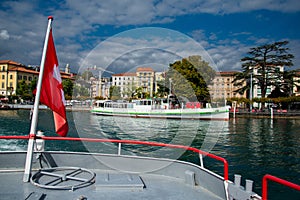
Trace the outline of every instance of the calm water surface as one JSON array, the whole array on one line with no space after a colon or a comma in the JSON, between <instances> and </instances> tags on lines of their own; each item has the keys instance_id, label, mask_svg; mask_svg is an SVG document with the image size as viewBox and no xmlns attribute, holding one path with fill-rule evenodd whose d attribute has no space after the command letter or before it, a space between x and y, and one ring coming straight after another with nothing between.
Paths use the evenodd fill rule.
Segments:
<instances>
[{"instance_id":1,"label":"calm water surface","mask_svg":"<svg viewBox=\"0 0 300 200\"><path fill-rule=\"evenodd\" d=\"M191 146L207 151L226 158L229 163L229 171L230 179L233 180L233 174L241 174L244 182L245 178L254 180L254 190L261 195L261 180L264 174L268 173L291 181L300 185L300 120L288 119L263 119L241 118L232 119L228 122L222 122L174 120L140 119L94 116L87 112L67 112L70 129L68 136L73 137L85 137L119 139L127 139L153 141ZM27 135L30 128L29 111L25 110L18 110L16 111L0 111L0 135ZM128 146L124 145L122 149L123 154L152 156L159 157L167 157L175 159L179 158L193 162L199 163L199 159L197 155L179 150L173 151L164 148L137 146L133 149ZM46 141L46 149L57 150L79 151L102 152L117 153L117 145L108 143L102 144L77 142L75 146L72 142L58 142ZM277 184L269 183L270 189L269 199L300 199L299 193L281 186ZM43 130L47 136L55 136L51 111L40 111L39 115L38 130ZM27 141L1 140L0 145L0 151L11 150L26 150ZM205 163L206 167L222 175L222 164L213 161L209 159L205 159Z\"/></svg>"}]
</instances>

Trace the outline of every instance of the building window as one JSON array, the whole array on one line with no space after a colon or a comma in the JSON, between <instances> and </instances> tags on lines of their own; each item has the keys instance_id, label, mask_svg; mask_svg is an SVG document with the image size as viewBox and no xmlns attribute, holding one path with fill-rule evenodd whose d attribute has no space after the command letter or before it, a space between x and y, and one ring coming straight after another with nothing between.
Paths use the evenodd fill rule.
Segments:
<instances>
[{"instance_id":1,"label":"building window","mask_svg":"<svg viewBox=\"0 0 300 200\"><path fill-rule=\"evenodd\" d=\"M29 79L27 80L32 81L32 77L31 76L27 78Z\"/></svg>"},{"instance_id":2,"label":"building window","mask_svg":"<svg viewBox=\"0 0 300 200\"><path fill-rule=\"evenodd\" d=\"M18 75L18 80L22 80L22 76L20 75Z\"/></svg>"},{"instance_id":3,"label":"building window","mask_svg":"<svg viewBox=\"0 0 300 200\"><path fill-rule=\"evenodd\" d=\"M13 79L13 75L10 75L10 79Z\"/></svg>"},{"instance_id":4,"label":"building window","mask_svg":"<svg viewBox=\"0 0 300 200\"><path fill-rule=\"evenodd\" d=\"M2 79L4 80L5 79L5 75L2 75Z\"/></svg>"},{"instance_id":5,"label":"building window","mask_svg":"<svg viewBox=\"0 0 300 200\"><path fill-rule=\"evenodd\" d=\"M23 80L27 80L27 76L23 76Z\"/></svg>"},{"instance_id":6,"label":"building window","mask_svg":"<svg viewBox=\"0 0 300 200\"><path fill-rule=\"evenodd\" d=\"M2 82L2 88L6 88L4 86L4 82Z\"/></svg>"}]
</instances>

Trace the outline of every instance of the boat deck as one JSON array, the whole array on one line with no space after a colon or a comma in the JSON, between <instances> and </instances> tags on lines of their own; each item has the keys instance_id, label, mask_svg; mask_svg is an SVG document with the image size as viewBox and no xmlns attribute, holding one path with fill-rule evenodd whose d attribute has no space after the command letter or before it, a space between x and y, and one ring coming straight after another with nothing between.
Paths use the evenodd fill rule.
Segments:
<instances>
[{"instance_id":1,"label":"boat deck","mask_svg":"<svg viewBox=\"0 0 300 200\"><path fill-rule=\"evenodd\" d=\"M107 175L107 172L95 170L96 176L97 177L95 183L89 186L77 189L73 191L67 190L53 190L40 188L30 183L25 183L22 181L23 177L23 172L1 172L0 175L1 185L0 189L1 199L5 199L9 200L16 199L26 199L30 200L37 199L82 199L129 199L133 200L148 199L164 199L162 200L171 199L192 199L215 200L219 200L221 198L210 192L202 188L188 185L183 181L179 179L167 177L162 175L153 175L145 174L138 176L142 181L144 185L142 188L137 185L133 186L128 185L123 187L119 185L103 185L101 181L98 181L98 177L102 177ZM124 173L120 175L123 177Z\"/></svg>"},{"instance_id":2,"label":"boat deck","mask_svg":"<svg viewBox=\"0 0 300 200\"><path fill-rule=\"evenodd\" d=\"M133 200L138 199L181 199L195 199L215 200L226 199L226 194L224 186L224 180L219 176L199 167L199 166L181 161L130 156L109 155L68 152L46 152L40 153L34 155L32 176L35 183L27 182L23 182L24 167L26 152L0 152L0 189L1 199L77 199L129 199ZM93 180L78 187L58 188L78 184L78 180ZM59 170L71 168L74 172ZM45 186L48 187L59 187L55 189L41 188ZM65 182L60 180L67 179L70 176L74 176ZM58 174L58 178L48 173ZM46 174L37 176L41 171ZM76 169L88 170L80 172ZM48 169L59 169L52 171L48 171ZM42 161L37 159L43 157ZM95 175L90 176L89 172ZM72 167L62 167L64 166L74 166Z\"/></svg>"}]
</instances>

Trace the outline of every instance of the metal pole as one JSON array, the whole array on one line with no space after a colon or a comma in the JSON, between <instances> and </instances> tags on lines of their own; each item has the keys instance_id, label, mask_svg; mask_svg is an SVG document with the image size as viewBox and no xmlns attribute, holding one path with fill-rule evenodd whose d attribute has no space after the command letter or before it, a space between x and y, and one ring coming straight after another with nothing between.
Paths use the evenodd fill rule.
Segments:
<instances>
[{"instance_id":1,"label":"metal pole","mask_svg":"<svg viewBox=\"0 0 300 200\"><path fill-rule=\"evenodd\" d=\"M99 71L99 83L98 81L99 85L99 89L98 87L99 91L98 90L99 94L99 98L101 96L103 96L102 93L102 82L101 77L102 79L102 73L100 69Z\"/></svg>"},{"instance_id":2,"label":"metal pole","mask_svg":"<svg viewBox=\"0 0 300 200\"><path fill-rule=\"evenodd\" d=\"M252 74L251 72L250 83L250 112L252 112L252 104L253 92L252 83L253 79Z\"/></svg>"},{"instance_id":3,"label":"metal pole","mask_svg":"<svg viewBox=\"0 0 300 200\"><path fill-rule=\"evenodd\" d=\"M36 98L35 96L34 108L31 123L30 133L30 137L28 143L28 147L26 159L25 168L23 179L23 182L28 182L30 177L31 171L33 153L34 143L34 137L36 134L36 129L38 118L38 110L40 97L42 82L43 75L44 71L44 67L46 56L48 43L49 35L51 29L51 25L53 18L54 17L50 16L48 18L48 24L45 39L42 56L40 67L39 77L37 85Z\"/></svg>"}]
</instances>

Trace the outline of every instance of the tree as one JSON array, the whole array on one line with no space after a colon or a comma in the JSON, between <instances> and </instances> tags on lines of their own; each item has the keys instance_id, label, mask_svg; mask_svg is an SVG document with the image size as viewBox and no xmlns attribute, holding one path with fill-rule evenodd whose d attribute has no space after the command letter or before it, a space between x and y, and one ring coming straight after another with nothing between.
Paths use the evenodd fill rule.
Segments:
<instances>
[{"instance_id":1,"label":"tree","mask_svg":"<svg viewBox=\"0 0 300 200\"><path fill-rule=\"evenodd\" d=\"M109 90L110 95L110 99L113 100L117 100L121 98L121 96L120 87L116 86L111 86Z\"/></svg>"},{"instance_id":2,"label":"tree","mask_svg":"<svg viewBox=\"0 0 300 200\"><path fill-rule=\"evenodd\" d=\"M292 96L294 87L299 85L299 80L297 81L294 80L294 77L297 77L297 73L299 72L299 69L297 70L284 71L282 75L283 79L283 83L278 85L277 87L280 88L281 92L285 93L288 96Z\"/></svg>"},{"instance_id":3,"label":"tree","mask_svg":"<svg viewBox=\"0 0 300 200\"><path fill-rule=\"evenodd\" d=\"M63 88L65 96L67 96L72 97L74 84L73 83L70 79L66 79L62 81Z\"/></svg>"},{"instance_id":4,"label":"tree","mask_svg":"<svg viewBox=\"0 0 300 200\"><path fill-rule=\"evenodd\" d=\"M215 71L210 67L208 62L202 60L201 56L191 56L187 58L183 58L181 61L177 61L171 64L168 72L167 73L166 81L171 87L171 92L176 95L187 99L190 101L209 101L210 99L209 91L207 86L215 75Z\"/></svg>"},{"instance_id":5,"label":"tree","mask_svg":"<svg viewBox=\"0 0 300 200\"><path fill-rule=\"evenodd\" d=\"M84 71L81 76L83 80L89 81L92 76L93 78L93 73L91 71L87 70L88 71Z\"/></svg>"},{"instance_id":6,"label":"tree","mask_svg":"<svg viewBox=\"0 0 300 200\"><path fill-rule=\"evenodd\" d=\"M82 96L87 97L89 96L89 92L87 88L85 87L83 87L79 85L75 85L74 88L73 92L73 96L77 98L78 97Z\"/></svg>"},{"instance_id":7,"label":"tree","mask_svg":"<svg viewBox=\"0 0 300 200\"><path fill-rule=\"evenodd\" d=\"M254 85L258 85L261 91L261 98L266 98L267 88L271 86L275 86L282 83L282 72L278 71L278 66L286 66L288 67L293 66L292 60L294 57L293 55L288 53L289 48L285 47L288 43L288 41L282 41L264 45L250 49L248 53L249 55L241 59L242 65L242 72L236 74L235 78L233 82L238 86L238 85L242 86L237 92L242 93L249 90L251 84L247 84L242 87L244 81L249 83L251 75L253 79L252 84ZM262 109L264 109L264 104L262 104Z\"/></svg>"},{"instance_id":8,"label":"tree","mask_svg":"<svg viewBox=\"0 0 300 200\"><path fill-rule=\"evenodd\" d=\"M169 93L169 89L170 88L166 87L165 80L161 80L163 81L158 81L157 84L157 91L155 95L157 97L164 97Z\"/></svg>"}]
</instances>

